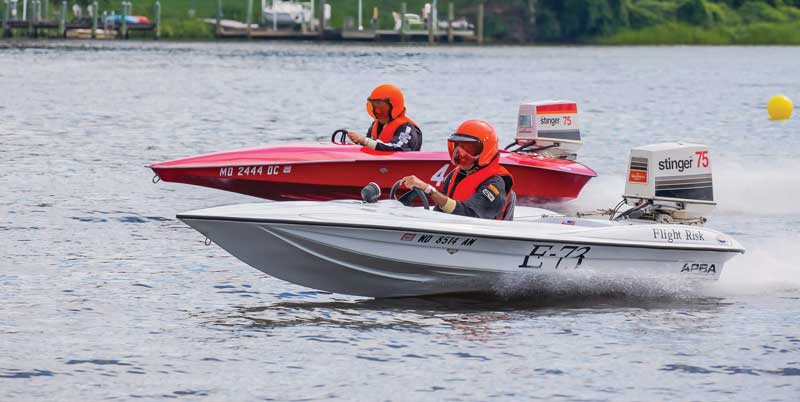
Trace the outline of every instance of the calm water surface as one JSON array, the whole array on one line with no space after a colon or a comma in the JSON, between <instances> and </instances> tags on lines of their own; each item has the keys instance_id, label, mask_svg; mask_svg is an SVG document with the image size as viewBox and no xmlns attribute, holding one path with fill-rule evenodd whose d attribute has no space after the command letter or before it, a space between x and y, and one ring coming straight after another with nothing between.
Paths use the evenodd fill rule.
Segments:
<instances>
[{"instance_id":1,"label":"calm water surface","mask_svg":"<svg viewBox=\"0 0 800 402\"><path fill-rule=\"evenodd\" d=\"M800 399L800 203L800 161L800 117L783 123L767 121L764 104L773 94L784 93L800 102L800 50L789 47L522 48L435 48L256 43L213 44L0 42L0 400L238 400L475 401L481 400L646 401L795 401ZM426 149L443 149L446 136L465 118L483 118L495 123L505 143L512 140L519 101L558 98L578 100L585 140L580 159L601 174L567 210L613 206L623 190L625 163L630 146L681 139L711 144L718 206L709 225L736 236L749 250L729 264L718 284L692 293L666 284L510 283L497 291L503 298L374 300L318 292L270 278L234 259L174 218L177 212L216 205L253 201L249 197L169 183L151 184L147 163L214 151L284 142L326 140L337 127L364 130L369 122L362 105L371 88L387 80L406 90L410 115L424 128Z\"/></svg>"}]
</instances>

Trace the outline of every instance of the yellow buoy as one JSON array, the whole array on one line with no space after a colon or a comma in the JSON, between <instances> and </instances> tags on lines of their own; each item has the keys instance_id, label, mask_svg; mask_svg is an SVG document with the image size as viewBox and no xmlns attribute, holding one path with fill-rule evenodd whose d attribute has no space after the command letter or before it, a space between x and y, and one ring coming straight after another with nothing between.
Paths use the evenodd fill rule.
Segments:
<instances>
[{"instance_id":1,"label":"yellow buoy","mask_svg":"<svg viewBox=\"0 0 800 402\"><path fill-rule=\"evenodd\" d=\"M793 105L791 100L787 97L783 95L776 95L769 100L768 107L768 111L769 115L772 120L785 120L790 118L792 114L793 110Z\"/></svg>"}]
</instances>

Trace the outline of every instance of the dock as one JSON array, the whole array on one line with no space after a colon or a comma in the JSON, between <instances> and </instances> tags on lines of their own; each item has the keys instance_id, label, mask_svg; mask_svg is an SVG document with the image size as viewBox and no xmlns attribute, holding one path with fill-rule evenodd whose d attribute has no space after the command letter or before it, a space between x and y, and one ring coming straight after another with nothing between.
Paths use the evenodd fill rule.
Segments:
<instances>
[{"instance_id":1,"label":"dock","mask_svg":"<svg viewBox=\"0 0 800 402\"><path fill-rule=\"evenodd\" d=\"M42 32L50 34L46 36L53 36L65 38L111 38L128 39L131 32L144 32L151 33L154 38L160 38L160 30L161 8L160 2L156 1L153 8L152 22L142 23L129 23L128 18L131 14L132 2L123 2L121 13L99 16L98 2L94 1L91 5L91 15L85 18L77 17L70 21L67 20L67 1L62 0L58 12L57 19L46 19L47 9L42 7L47 5L47 0L31 0L24 19L13 19L10 9L11 0L3 0L2 26L0 34L6 38L14 36L14 31L23 31L28 37L37 38L42 36ZM55 31L55 35L51 34Z\"/></svg>"},{"instance_id":2,"label":"dock","mask_svg":"<svg viewBox=\"0 0 800 402\"><path fill-rule=\"evenodd\" d=\"M413 29L408 16L406 3L401 3L400 13L395 12L395 29L364 29L361 25L361 10L359 6L358 29L352 20L341 28L335 29L326 26L328 18L320 17L324 12L290 28L280 28L276 25L253 23L253 15L249 11L244 22L222 18L222 0L217 0L216 18L203 19L212 26L217 39L256 39L350 41L397 42L405 42L409 41L434 43L441 42L470 42L483 43L483 29L484 3L480 2L478 6L477 31L469 23L467 29L456 29L454 25L454 4L448 1L447 21L439 21L435 13L431 16L435 22L423 24L425 29ZM324 10L326 6L326 0L320 0L319 9ZM261 21L266 21L265 16L270 16L266 10L262 10ZM252 0L247 0L247 10L252 9ZM417 16L417 26L423 25ZM374 18L378 19L376 9Z\"/></svg>"},{"instance_id":3,"label":"dock","mask_svg":"<svg viewBox=\"0 0 800 402\"><path fill-rule=\"evenodd\" d=\"M204 19L206 23L216 27L215 36L220 39L311 40L352 41L403 42L401 41L418 42L430 41L431 32L424 30L354 30L326 29L322 35L317 31L308 31L288 29L273 29L272 27L250 24L248 30L248 23L232 20L224 20ZM455 30L450 33L439 31L433 33L435 42L478 42L475 30Z\"/></svg>"},{"instance_id":4,"label":"dock","mask_svg":"<svg viewBox=\"0 0 800 402\"><path fill-rule=\"evenodd\" d=\"M400 42L403 41L420 42L429 41L431 36L430 32L425 30L407 30L403 32L392 30L372 30L368 31L364 30L360 31L354 30L340 32L343 40L351 40L380 41ZM477 38L474 30L452 31L453 41L462 42L477 42ZM448 32L437 31L433 34L435 42L444 42L448 41Z\"/></svg>"},{"instance_id":5,"label":"dock","mask_svg":"<svg viewBox=\"0 0 800 402\"><path fill-rule=\"evenodd\" d=\"M406 13L406 3L401 3L401 12L392 11L395 21L393 29L382 29L375 24L366 30L361 24L361 10L359 6L358 24L354 24L353 17L348 17L341 28L328 27L330 7L325 0L319 0L318 7L305 10L310 14L292 26L284 27L268 23L269 10L261 10L260 23L253 23L254 13L247 11L245 21L223 19L223 0L217 0L216 17L201 20L207 23L216 38L221 39L330 41L393 42L463 43L468 42L483 44L483 1L478 4L477 27L467 23L464 17L459 20L454 19L453 2L448 2L447 20L439 20L434 11L431 22L421 20L418 15ZM128 39L132 32L150 33L155 40L161 37L161 6L159 1L155 2L151 18L131 16L132 5L130 1L122 1L120 13L115 10L105 11L101 17L97 0L86 8L88 17L81 17L81 7L73 5L74 19L67 21L67 0L61 0L59 9L48 12L48 0L28 0L29 7L22 13L22 19L17 18L17 9L10 13L12 0L2 0L2 37L19 36L19 32L31 38L48 37L91 39ZM248 10L252 10L254 0L246 0ZM377 6L372 19L377 22Z\"/></svg>"}]
</instances>

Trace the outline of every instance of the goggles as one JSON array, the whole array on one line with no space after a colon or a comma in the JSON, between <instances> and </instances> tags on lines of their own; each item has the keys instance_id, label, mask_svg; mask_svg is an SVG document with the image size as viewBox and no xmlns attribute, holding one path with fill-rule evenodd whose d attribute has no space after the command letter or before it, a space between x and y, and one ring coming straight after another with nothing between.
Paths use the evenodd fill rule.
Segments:
<instances>
[{"instance_id":1,"label":"goggles","mask_svg":"<svg viewBox=\"0 0 800 402\"><path fill-rule=\"evenodd\" d=\"M377 103L384 103L388 105L391 101L390 98L368 98L367 101L368 102L371 104L375 105Z\"/></svg>"},{"instance_id":2,"label":"goggles","mask_svg":"<svg viewBox=\"0 0 800 402\"><path fill-rule=\"evenodd\" d=\"M372 98L368 98L366 103L366 107L369 114L374 118L376 118L375 114L377 110L383 113L391 113L391 104L389 98L378 98L380 99Z\"/></svg>"},{"instance_id":3,"label":"goggles","mask_svg":"<svg viewBox=\"0 0 800 402\"><path fill-rule=\"evenodd\" d=\"M451 158L451 162L455 165L460 165L462 161L469 162L473 162L478 160L480 155L483 150L483 145L477 138L459 133L453 133L448 139L448 148Z\"/></svg>"}]
</instances>

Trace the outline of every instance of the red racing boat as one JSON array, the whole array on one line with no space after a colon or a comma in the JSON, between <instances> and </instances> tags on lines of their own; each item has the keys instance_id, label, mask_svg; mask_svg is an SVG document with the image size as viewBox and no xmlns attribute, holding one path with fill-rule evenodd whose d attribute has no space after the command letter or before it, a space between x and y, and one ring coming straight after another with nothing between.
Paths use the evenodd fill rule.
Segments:
<instances>
[{"instance_id":1,"label":"red racing boat","mask_svg":"<svg viewBox=\"0 0 800 402\"><path fill-rule=\"evenodd\" d=\"M278 146L223 152L158 163L149 166L161 180L215 188L273 200L311 200L360 199L360 190L370 181L377 183L386 195L397 179L413 174L439 187L452 167L447 151L427 152L377 152L355 145L321 145ZM576 198L583 187L597 173L579 163L570 160L549 158L516 152L500 151L501 164L514 176L514 187L519 203L531 203L566 200Z\"/></svg>"},{"instance_id":2,"label":"red racing boat","mask_svg":"<svg viewBox=\"0 0 800 402\"><path fill-rule=\"evenodd\" d=\"M197 156L149 165L157 176L154 180L191 184L235 192L272 200L312 200L361 199L360 190L370 181L378 183L385 198L393 184L403 177L413 174L441 189L443 181L452 168L447 151L423 152L378 152L359 146L334 142L334 144L298 145L285 145L238 150ZM570 124L572 130L552 130L552 117L546 117L549 131L544 128L536 129L537 110L543 116L551 116L542 105L552 109L554 101L520 105L520 113L526 113L528 125L520 117L516 143L517 149L500 151L500 162L514 177L514 190L520 205L569 200L576 198L585 184L596 174L593 170L573 160L575 151L580 144L574 103L566 103L574 108L564 111L564 101L556 101L559 116L571 113Z\"/></svg>"}]
</instances>

